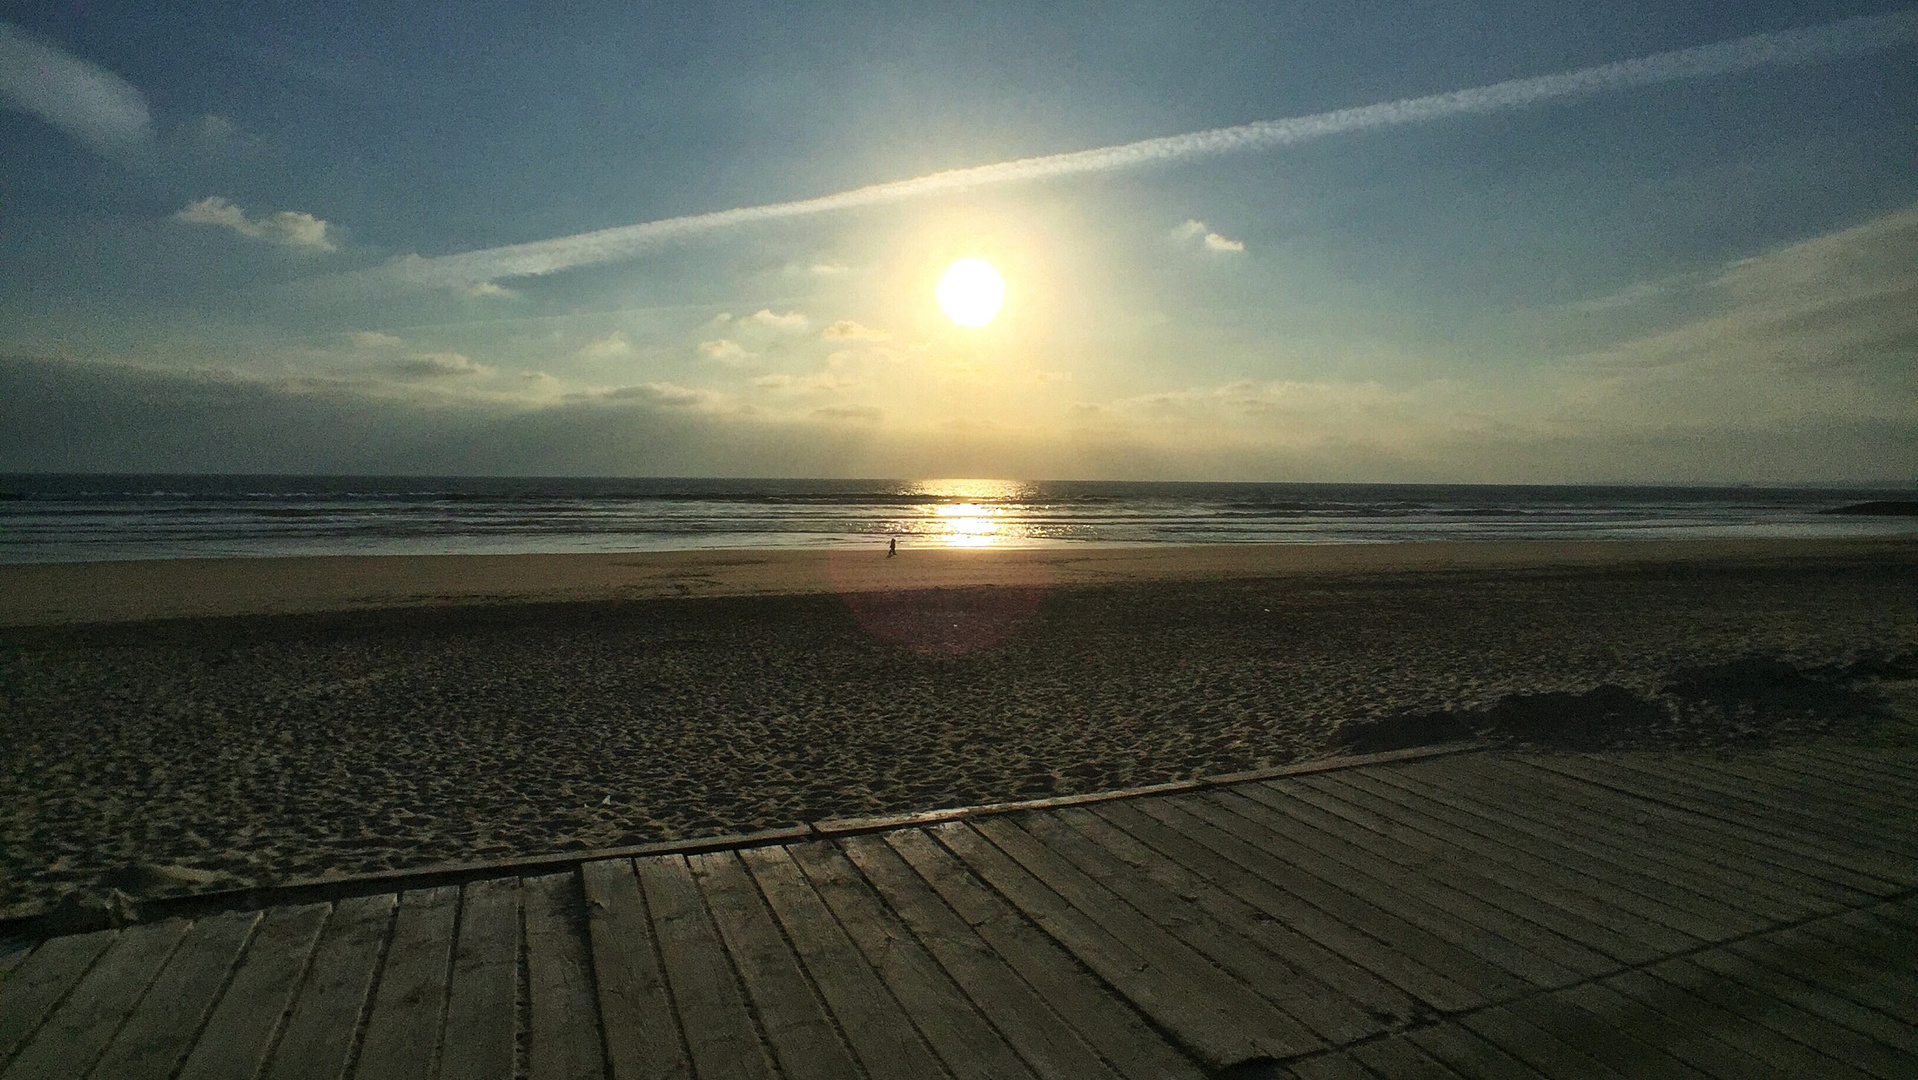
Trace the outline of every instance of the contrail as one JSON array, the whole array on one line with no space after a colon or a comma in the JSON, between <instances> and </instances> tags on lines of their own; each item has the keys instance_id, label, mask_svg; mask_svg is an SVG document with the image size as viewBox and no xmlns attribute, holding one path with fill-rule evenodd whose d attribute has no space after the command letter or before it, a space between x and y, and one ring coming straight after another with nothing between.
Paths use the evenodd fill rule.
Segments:
<instances>
[{"instance_id":1,"label":"contrail","mask_svg":"<svg viewBox=\"0 0 1918 1080\"><path fill-rule=\"evenodd\" d=\"M1768 67L1790 67L1865 54L1918 40L1918 11L1904 11L1737 39L1561 73L1328 112L1138 141L1119 145L943 171L911 179L875 184L820 197L671 218L563 237L432 258L406 257L383 268L425 285L463 285L507 277L538 275L633 257L663 241L753 223L891 203L1018 182L1121 170L1230 153L1274 148L1338 134L1511 109L1605 92Z\"/></svg>"}]
</instances>

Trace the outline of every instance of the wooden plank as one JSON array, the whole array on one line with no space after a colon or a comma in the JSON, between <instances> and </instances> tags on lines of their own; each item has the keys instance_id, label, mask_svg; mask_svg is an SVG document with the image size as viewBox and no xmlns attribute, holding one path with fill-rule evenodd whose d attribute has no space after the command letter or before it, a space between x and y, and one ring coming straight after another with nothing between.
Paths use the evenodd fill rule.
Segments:
<instances>
[{"instance_id":1,"label":"wooden plank","mask_svg":"<svg viewBox=\"0 0 1918 1080\"><path fill-rule=\"evenodd\" d=\"M1774 1068L1680 1017L1670 1017L1601 983L1588 983L1553 996L1553 1000L1578 1006L1605 1027L1630 1033L1702 1073L1718 1080L1746 1080L1773 1075Z\"/></svg>"},{"instance_id":2,"label":"wooden plank","mask_svg":"<svg viewBox=\"0 0 1918 1080\"><path fill-rule=\"evenodd\" d=\"M1399 899L1366 887L1364 882L1337 882L1338 875L1282 836L1203 799L1149 803L1140 808L1179 829L1184 822L1200 822L1212 828L1215 836L1230 836L1242 846L1235 852L1223 852L1257 874L1380 939L1435 971L1443 971L1485 1001L1521 992L1528 986L1523 980L1427 928L1418 920L1431 914L1430 906L1406 904L1403 916L1385 905Z\"/></svg>"},{"instance_id":3,"label":"wooden plank","mask_svg":"<svg viewBox=\"0 0 1918 1080\"><path fill-rule=\"evenodd\" d=\"M932 958L866 886L855 867L829 842L788 845L786 849L863 957L899 1003L948 1070L957 1080L1016 1080L1034 1075Z\"/></svg>"},{"instance_id":4,"label":"wooden plank","mask_svg":"<svg viewBox=\"0 0 1918 1080\"><path fill-rule=\"evenodd\" d=\"M1269 959L1265 964L1241 962L1249 950L1256 953L1258 948L1243 939L1227 937L1183 901L1145 888L1129 887L1134 881L1111 861L1095 861L1093 865L1111 873L1112 884L1128 883L1123 895L1008 817L974 823L974 828L1087 919L1126 946L1172 971L1230 1010L1237 1024L1251 1026L1275 1039L1273 1046L1297 1047L1289 1054L1270 1053L1273 1057L1291 1056L1326 1044L1308 1025L1275 1004L1275 998L1259 994L1254 986L1268 986L1275 994L1285 994L1285 969ZM1149 905L1156 899L1163 923L1129 901L1128 894ZM1213 946L1213 953L1184 938L1188 934ZM1068 829L1054 836L1070 844L1076 835Z\"/></svg>"},{"instance_id":5,"label":"wooden plank","mask_svg":"<svg viewBox=\"0 0 1918 1080\"><path fill-rule=\"evenodd\" d=\"M1582 914L1564 905L1554 904L1554 890L1531 888L1525 875L1514 875L1510 868L1476 850L1426 834L1401 816L1389 818L1374 805L1363 802L1348 788L1327 788L1309 783L1294 783L1288 793L1361 831L1353 842L1365 842L1380 855L1412 867L1430 867L1464 890L1584 946L1590 955L1590 974L1604 973L1661 954L1637 938ZM1265 787L1249 784L1242 791L1255 799Z\"/></svg>"},{"instance_id":6,"label":"wooden plank","mask_svg":"<svg viewBox=\"0 0 1918 1080\"><path fill-rule=\"evenodd\" d=\"M0 986L0 1062L6 1061L39 1030L41 1024L113 942L119 931L105 930L91 933L52 938L40 944Z\"/></svg>"},{"instance_id":7,"label":"wooden plank","mask_svg":"<svg viewBox=\"0 0 1918 1080\"><path fill-rule=\"evenodd\" d=\"M1773 812L1790 811L1809 823L1816 822L1822 830L1837 828L1853 843L1894 854L1902 853L1916 815L1890 797L1846 790L1837 782L1779 770L1757 761L1735 758L1726 760L1714 760L1695 770L1695 775L1706 776L1739 789L1748 798L1773 808Z\"/></svg>"},{"instance_id":8,"label":"wooden plank","mask_svg":"<svg viewBox=\"0 0 1918 1080\"><path fill-rule=\"evenodd\" d=\"M1012 822L1157 924L1293 1017L1327 1043L1337 1044L1376 1034L1387 1026L1342 996L1262 947L1255 936L1241 933L1233 922L1216 918L1200 904L1196 894L1183 895L1164 886L1065 823L1062 811L1029 815Z\"/></svg>"},{"instance_id":9,"label":"wooden plank","mask_svg":"<svg viewBox=\"0 0 1918 1080\"><path fill-rule=\"evenodd\" d=\"M355 1080L425 1080L433 1064L443 1021L458 902L458 887L441 887L403 892L359 1052Z\"/></svg>"},{"instance_id":10,"label":"wooden plank","mask_svg":"<svg viewBox=\"0 0 1918 1080\"><path fill-rule=\"evenodd\" d=\"M1600 762L1608 768L1707 798L1722 814L1726 807L1736 807L1739 817L1755 813L1770 829L1786 825L1806 837L1839 837L1866 854L1879 854L1887 832L1881 823L1872 819L1863 823L1873 836L1853 840L1843 831L1834 832L1834 825L1850 826L1849 815L1819 792L1801 782L1780 784L1775 776L1762 783L1739 773L1744 771L1732 760L1694 758L1676 762L1642 755L1626 755ZM1788 798L1780 793L1790 790Z\"/></svg>"},{"instance_id":11,"label":"wooden plank","mask_svg":"<svg viewBox=\"0 0 1918 1080\"><path fill-rule=\"evenodd\" d=\"M1255 848L1188 815L1162 818L1143 812L1144 802L1100 804L1093 812L1169 860L1214 883L1241 900L1403 991L1417 1003L1421 1014L1469 1008L1484 1003L1482 996L1335 915L1276 885L1247 865L1269 858Z\"/></svg>"},{"instance_id":12,"label":"wooden plank","mask_svg":"<svg viewBox=\"0 0 1918 1080\"><path fill-rule=\"evenodd\" d=\"M1494 1008L1466 1014L1456 1021L1552 1080L1629 1080L1629 1075L1612 1069L1580 1048L1569 1044L1552 1033L1538 1028L1507 1008Z\"/></svg>"},{"instance_id":13,"label":"wooden plank","mask_svg":"<svg viewBox=\"0 0 1918 1080\"><path fill-rule=\"evenodd\" d=\"M903 1079L944 1075L943 1067L918 1035L907 1016L863 958L784 848L761 848L740 853L818 989L869 1075Z\"/></svg>"},{"instance_id":14,"label":"wooden plank","mask_svg":"<svg viewBox=\"0 0 1918 1080\"><path fill-rule=\"evenodd\" d=\"M1879 894L1884 883L1871 881L1872 888L1862 889L1846 880L1852 875L1834 874L1829 863L1801 856L1749 826L1740 828L1676 808L1656 800L1626 796L1628 802L1622 806L1611 803L1617 793L1545 766L1541 759L1526 760L1531 776L1553 780L1567 796L1585 799L1584 805L1611 805L1610 814L1622 823L1628 811L1631 822L1660 823L1667 843L1674 834L1691 837L1692 849L1737 856L1744 867L1764 867L1763 879L1775 893L1782 889L1811 894L1844 903L1854 903Z\"/></svg>"},{"instance_id":15,"label":"wooden plank","mask_svg":"<svg viewBox=\"0 0 1918 1080\"><path fill-rule=\"evenodd\" d=\"M59 1080L84 1075L134 1008L189 927L184 920L168 920L161 923L130 928L121 932L2 1074L3 1080Z\"/></svg>"},{"instance_id":16,"label":"wooden plank","mask_svg":"<svg viewBox=\"0 0 1918 1080\"><path fill-rule=\"evenodd\" d=\"M1872 764L1861 760L1838 761L1802 748L1771 752L1759 760L1769 769L1813 783L1829 783L1835 791L1842 791L1851 802L1882 801L1895 804L1908 817L1918 812L1918 778L1886 772Z\"/></svg>"},{"instance_id":17,"label":"wooden plank","mask_svg":"<svg viewBox=\"0 0 1918 1080\"><path fill-rule=\"evenodd\" d=\"M4 982L11 972L25 960L31 949L31 943L22 941L13 941L0 944L0 986L4 986Z\"/></svg>"},{"instance_id":18,"label":"wooden plank","mask_svg":"<svg viewBox=\"0 0 1918 1080\"><path fill-rule=\"evenodd\" d=\"M1897 750L1887 747L1861 747L1829 742L1821 742L1794 748L1794 752L1809 758L1878 775L1889 781L1909 785L1918 783L1918 758L1900 757Z\"/></svg>"},{"instance_id":19,"label":"wooden plank","mask_svg":"<svg viewBox=\"0 0 1918 1080\"><path fill-rule=\"evenodd\" d=\"M238 912L201 920L194 924L95 1067L94 1076L124 1080L164 1080L174 1076L262 916L260 912Z\"/></svg>"},{"instance_id":20,"label":"wooden plank","mask_svg":"<svg viewBox=\"0 0 1918 1080\"><path fill-rule=\"evenodd\" d=\"M1434 907L1444 919L1421 922L1432 929L1449 921L1458 924L1455 940L1539 986L1567 985L1584 977L1617 969L1617 962L1546 926L1486 900L1469 886L1477 884L1464 874L1432 873L1416 851L1369 833L1289 792L1260 786L1244 791L1219 792L1213 797L1236 813L1271 827L1288 820L1307 827L1288 830L1285 834L1354 875L1376 881L1419 904Z\"/></svg>"},{"instance_id":21,"label":"wooden plank","mask_svg":"<svg viewBox=\"0 0 1918 1080\"><path fill-rule=\"evenodd\" d=\"M878 836L842 839L839 848L922 945L1038 1076L1051 1080L1102 1080L1113 1075L1196 1077L1198 1072L1126 1008L1107 997L1054 944L1023 925L1009 912L978 922L955 913L893 848ZM1146 1061L1146 1071L1112 1070L1101 1059L1101 1052L1079 1035L1083 1029L1102 1039L1105 1053L1122 1063ZM926 843L926 858L957 866L943 850ZM1079 1022L1071 1023L1039 995L1046 993ZM1023 971L1016 973L1002 955ZM987 939L998 941L999 955Z\"/></svg>"},{"instance_id":22,"label":"wooden plank","mask_svg":"<svg viewBox=\"0 0 1918 1080\"><path fill-rule=\"evenodd\" d=\"M1699 940L1609 901L1604 885L1559 863L1528 851L1523 846L1462 828L1429 813L1404 791L1351 776L1312 778L1313 789L1365 814L1381 829L1434 857L1471 864L1477 872L1543 904L1600 930L1591 934L1590 943L1628 966L1694 946Z\"/></svg>"},{"instance_id":23,"label":"wooden plank","mask_svg":"<svg viewBox=\"0 0 1918 1080\"><path fill-rule=\"evenodd\" d=\"M1241 985L1227 980L1179 943L1135 916L1124 919L1124 903L1077 874L1055 857L1046 861L1030 850L1022 852L1050 872L1051 882L1040 877L965 823L953 823L928 829L978 876L1163 1028L1190 1054L1215 1070L1263 1058L1292 1056L1312 1046L1295 1023ZM1195 970L1203 964L1212 975L1208 979ZM1086 911L1107 908L1097 920ZM1055 888L1065 888L1080 901L1060 894Z\"/></svg>"},{"instance_id":24,"label":"wooden plank","mask_svg":"<svg viewBox=\"0 0 1918 1080\"><path fill-rule=\"evenodd\" d=\"M1425 1053L1418 1045L1400 1036L1370 1043L1350 1050L1351 1056L1380 1076L1390 1077L1394 1080L1460 1080L1456 1072Z\"/></svg>"},{"instance_id":25,"label":"wooden plank","mask_svg":"<svg viewBox=\"0 0 1918 1080\"><path fill-rule=\"evenodd\" d=\"M389 893L339 900L323 931L308 976L266 1070L269 1080L339 1080L349 1064L360 1018L366 1006L398 896Z\"/></svg>"},{"instance_id":26,"label":"wooden plank","mask_svg":"<svg viewBox=\"0 0 1918 1080\"><path fill-rule=\"evenodd\" d=\"M1755 985L1743 978L1728 978L1714 968L1703 965L1693 956L1658 964L1649 970L1659 977L1678 982L1721 1007L1882 1080L1905 1080L1918 1075L1918 1060L1797 1005L1765 985Z\"/></svg>"},{"instance_id":27,"label":"wooden plank","mask_svg":"<svg viewBox=\"0 0 1918 1080\"><path fill-rule=\"evenodd\" d=\"M1433 1058L1446 1064L1461 1076L1482 1080L1539 1080L1541 1073L1506 1053L1474 1032L1452 1021L1407 1032L1404 1038L1418 1046Z\"/></svg>"},{"instance_id":28,"label":"wooden plank","mask_svg":"<svg viewBox=\"0 0 1918 1080\"><path fill-rule=\"evenodd\" d=\"M1648 970L1624 973L1604 980L1607 986L1663 1014L1709 1034L1762 1062L1767 1071L1790 1077L1818 1077L1823 1080L1863 1080L1864 1074L1727 1010L1688 987L1657 977Z\"/></svg>"},{"instance_id":29,"label":"wooden plank","mask_svg":"<svg viewBox=\"0 0 1918 1080\"><path fill-rule=\"evenodd\" d=\"M793 1080L815 1080L858 1075L859 1068L780 931L735 852L689 856L688 865L733 961L782 1072Z\"/></svg>"},{"instance_id":30,"label":"wooden plank","mask_svg":"<svg viewBox=\"0 0 1918 1080\"><path fill-rule=\"evenodd\" d=\"M1379 778L1408 791L1480 819L1499 832L1524 835L1543 848L1566 852L1586 874L1617 885L1652 902L1662 921L1708 941L1722 941L1770 925L1764 917L1726 903L1725 898L1704 894L1666 877L1656 863L1648 863L1634 853L1593 842L1562 822L1555 827L1538 823L1464 787L1438 782L1447 778L1428 778L1381 770Z\"/></svg>"},{"instance_id":31,"label":"wooden plank","mask_svg":"<svg viewBox=\"0 0 1918 1080\"><path fill-rule=\"evenodd\" d=\"M1513 1016L1573 1047L1591 1059L1632 1080L1709 1080L1707 1075L1673 1055L1643 1033L1615 1024L1585 1010L1574 996L1562 993L1521 999L1506 1006Z\"/></svg>"},{"instance_id":32,"label":"wooden plank","mask_svg":"<svg viewBox=\"0 0 1918 1080\"><path fill-rule=\"evenodd\" d=\"M438 1076L444 1080L510 1080L514 1071L519 1022L518 985L521 926L518 878L503 878L472 882L463 887Z\"/></svg>"},{"instance_id":33,"label":"wooden plank","mask_svg":"<svg viewBox=\"0 0 1918 1080\"><path fill-rule=\"evenodd\" d=\"M1869 901L1871 895L1797 871L1787 856L1741 843L1741 838L1707 829L1679 827L1656 807L1639 800L1625 800L1587 784L1579 784L1555 772L1513 762L1487 760L1487 775L1508 790L1521 790L1561 805L1578 807L1580 820L1615 846L1636 847L1652 859L1686 874L1726 882L1735 893L1750 896L1754 909L1774 920L1789 921L1833 907Z\"/></svg>"},{"instance_id":34,"label":"wooden plank","mask_svg":"<svg viewBox=\"0 0 1918 1080\"><path fill-rule=\"evenodd\" d=\"M1766 939L1792 943L1796 955L1808 953L1842 964L1847 976L1835 989L1905 1025L1918 1029L1918 977L1910 958L1918 955L1918 941L1910 935L1892 936L1862 912L1855 912L1770 935Z\"/></svg>"},{"instance_id":35,"label":"wooden plank","mask_svg":"<svg viewBox=\"0 0 1918 1080\"><path fill-rule=\"evenodd\" d=\"M1842 938L1838 941L1810 934L1800 927L1734 943L1727 947L1736 955L1782 976L1813 986L1859 1008L1901 1035L1885 1042L1918 1053L1918 992L1904 992L1882 981L1884 951L1873 951L1854 940ZM1890 956L1918 956L1918 944L1902 943Z\"/></svg>"},{"instance_id":36,"label":"wooden plank","mask_svg":"<svg viewBox=\"0 0 1918 1080\"><path fill-rule=\"evenodd\" d=\"M1762 877L1740 876L1670 848L1663 836L1621 834L1596 809L1597 802L1574 815L1563 812L1568 792L1542 787L1524 767L1505 768L1490 760L1470 762L1457 775L1432 778L1433 785L1476 809L1487 809L1540 835L1557 837L1567 846L1606 860L1639 876L1642 890L1668 903L1688 905L1695 912L1744 932L1827 908L1808 909L1800 898L1764 887Z\"/></svg>"},{"instance_id":37,"label":"wooden plank","mask_svg":"<svg viewBox=\"0 0 1918 1080\"><path fill-rule=\"evenodd\" d=\"M1696 776L1658 769L1657 764L1632 757L1602 758L1580 758L1575 769L1550 758L1533 759L1538 766L1650 801L1662 803L1829 867L1822 875L1879 896L1896 892L1906 884L1906 875L1879 851L1852 843L1830 831L1830 821L1815 819L1808 825L1790 808L1753 802L1737 789L1713 788Z\"/></svg>"},{"instance_id":38,"label":"wooden plank","mask_svg":"<svg viewBox=\"0 0 1918 1080\"><path fill-rule=\"evenodd\" d=\"M1018 973L1054 1014L1096 1050L1114 1070L1135 1079L1160 1075L1194 1077L1200 1073L1193 1063L1145 1021L1132 1004L1099 984L1065 948L1027 921L1016 909L977 880L957 857L919 829L884 834L884 844L990 947L991 955ZM859 848L847 845L856 862Z\"/></svg>"},{"instance_id":39,"label":"wooden plank","mask_svg":"<svg viewBox=\"0 0 1918 1080\"><path fill-rule=\"evenodd\" d=\"M315 903L266 910L241 959L183 1067L181 1074L199 1080L251 1080L259 1071L302 980L332 905Z\"/></svg>"},{"instance_id":40,"label":"wooden plank","mask_svg":"<svg viewBox=\"0 0 1918 1080\"><path fill-rule=\"evenodd\" d=\"M1178 896L1189 899L1208 917L1251 941L1298 973L1308 993L1325 1001L1347 1000L1361 1018L1358 1023L1365 1031L1402 1026L1412 1021L1422 1008L1416 1000L1393 985L1153 849L1092 812L1074 807L1053 816L1120 861L1134 877L1149 880ZM1328 1025L1327 1039L1339 1043L1359 1035L1336 1034ZM1322 1019L1330 1025L1334 1018L1329 1015Z\"/></svg>"},{"instance_id":41,"label":"wooden plank","mask_svg":"<svg viewBox=\"0 0 1918 1080\"><path fill-rule=\"evenodd\" d=\"M1692 955L1694 963L1726 979L1736 981L1879 1044L1902 1057L1909 1075L1918 1076L1918 1030L1869 1007L1862 1006L1825 987L1816 975L1774 968L1735 946ZM1822 972L1828 978L1835 972L1827 965Z\"/></svg>"},{"instance_id":42,"label":"wooden plank","mask_svg":"<svg viewBox=\"0 0 1918 1080\"><path fill-rule=\"evenodd\" d=\"M585 906L577 874L570 872L523 879L521 889L524 911L529 1004L528 1075L531 1080L587 1080L604 1076L605 1065L587 941Z\"/></svg>"},{"instance_id":43,"label":"wooden plank","mask_svg":"<svg viewBox=\"0 0 1918 1080\"><path fill-rule=\"evenodd\" d=\"M1374 1074L1348 1053L1333 1053L1288 1063L1287 1074L1305 1080L1373 1080Z\"/></svg>"},{"instance_id":44,"label":"wooden plank","mask_svg":"<svg viewBox=\"0 0 1918 1080\"><path fill-rule=\"evenodd\" d=\"M773 1067L736 984L733 969L692 878L685 856L672 855L635 860L661 959L691 1059L701 1080L744 1078L772 1078Z\"/></svg>"},{"instance_id":45,"label":"wooden plank","mask_svg":"<svg viewBox=\"0 0 1918 1080\"><path fill-rule=\"evenodd\" d=\"M690 1080L693 1070L676 1022L643 896L631 859L586 862L580 869L586 899L601 1017L613 1080Z\"/></svg>"}]
</instances>

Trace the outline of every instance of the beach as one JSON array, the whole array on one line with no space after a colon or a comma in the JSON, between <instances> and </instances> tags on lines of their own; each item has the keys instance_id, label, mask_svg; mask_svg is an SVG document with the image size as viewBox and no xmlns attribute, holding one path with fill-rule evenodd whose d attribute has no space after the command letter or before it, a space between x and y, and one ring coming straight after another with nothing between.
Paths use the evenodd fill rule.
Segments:
<instances>
[{"instance_id":1,"label":"beach","mask_svg":"<svg viewBox=\"0 0 1918 1080\"><path fill-rule=\"evenodd\" d=\"M874 814L1125 788L1338 754L1461 738L1574 751L1613 746L1738 745L1826 737L1861 741L1918 739L1918 545L1906 540L1172 546L982 551L866 548L817 551L194 560L0 567L0 917L28 916L66 899L87 903L585 850Z\"/></svg>"}]
</instances>

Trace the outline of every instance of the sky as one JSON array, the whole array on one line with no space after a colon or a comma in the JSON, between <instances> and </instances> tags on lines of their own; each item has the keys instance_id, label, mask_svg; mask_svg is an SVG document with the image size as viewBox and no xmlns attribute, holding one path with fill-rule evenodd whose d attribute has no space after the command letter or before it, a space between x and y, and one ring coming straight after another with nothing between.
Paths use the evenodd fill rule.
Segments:
<instances>
[{"instance_id":1,"label":"sky","mask_svg":"<svg viewBox=\"0 0 1918 1080\"><path fill-rule=\"evenodd\" d=\"M1533 3L639 4L0 3L0 471L891 477L1548 483L1918 484L1918 7L1865 3ZM959 258L985 259L1004 277L1005 306L986 326L961 326L941 311L934 285Z\"/></svg>"}]
</instances>

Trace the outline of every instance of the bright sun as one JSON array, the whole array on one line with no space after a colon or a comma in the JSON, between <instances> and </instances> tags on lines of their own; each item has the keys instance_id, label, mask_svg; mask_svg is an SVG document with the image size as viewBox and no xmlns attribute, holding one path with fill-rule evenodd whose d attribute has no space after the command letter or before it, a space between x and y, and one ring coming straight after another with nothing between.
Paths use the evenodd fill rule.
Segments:
<instances>
[{"instance_id":1,"label":"bright sun","mask_svg":"<svg viewBox=\"0 0 1918 1080\"><path fill-rule=\"evenodd\" d=\"M1000 311L1005 297L1005 283L998 271L990 263L978 258L962 258L952 263L940 280L935 291L942 310L956 323L969 327L981 327L991 322Z\"/></svg>"}]
</instances>

